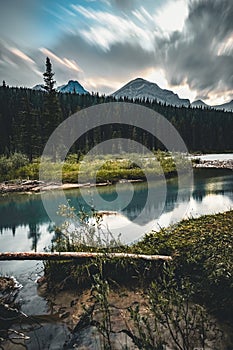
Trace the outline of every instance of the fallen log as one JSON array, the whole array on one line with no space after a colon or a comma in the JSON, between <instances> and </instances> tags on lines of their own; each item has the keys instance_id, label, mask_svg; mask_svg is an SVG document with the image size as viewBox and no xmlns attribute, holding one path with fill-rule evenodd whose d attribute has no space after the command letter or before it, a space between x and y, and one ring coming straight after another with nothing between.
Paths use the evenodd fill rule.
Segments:
<instances>
[{"instance_id":1,"label":"fallen log","mask_svg":"<svg viewBox=\"0 0 233 350\"><path fill-rule=\"evenodd\" d=\"M43 253L25 252L5 252L0 254L0 261L13 260L75 260L80 259L99 258L101 257L126 259L124 258L133 259L139 259L151 261L154 260L159 260L168 261L172 260L172 256L160 255L149 255L141 254L119 253L108 253L86 252L57 252L47 253L41 252Z\"/></svg>"}]
</instances>

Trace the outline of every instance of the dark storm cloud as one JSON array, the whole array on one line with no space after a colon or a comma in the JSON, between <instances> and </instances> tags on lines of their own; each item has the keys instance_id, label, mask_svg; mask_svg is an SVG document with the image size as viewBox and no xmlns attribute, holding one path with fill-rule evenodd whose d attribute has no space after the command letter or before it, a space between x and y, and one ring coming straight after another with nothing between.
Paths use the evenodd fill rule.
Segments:
<instances>
[{"instance_id":1,"label":"dark storm cloud","mask_svg":"<svg viewBox=\"0 0 233 350\"><path fill-rule=\"evenodd\" d=\"M112 45L110 50L104 51L97 46L90 45L82 38L80 36L66 35L53 50L54 53L59 53L60 56L65 56L69 59L71 57L76 60L83 70L86 76L92 76L99 77L103 76L112 80L117 79L124 79L138 71L140 71L154 65L154 53L152 52L142 50L137 44L119 43ZM61 74L57 70L57 76Z\"/></svg>"},{"instance_id":2,"label":"dark storm cloud","mask_svg":"<svg viewBox=\"0 0 233 350\"><path fill-rule=\"evenodd\" d=\"M213 35L218 35L219 39L223 39L227 34L232 32L233 28L233 20L232 22L233 14L233 4L231 0L214 0L216 1L208 0L200 0L196 1L190 1L189 12L188 25L190 25L190 29L195 28L203 33L202 28L208 28L209 33Z\"/></svg>"},{"instance_id":3,"label":"dark storm cloud","mask_svg":"<svg viewBox=\"0 0 233 350\"><path fill-rule=\"evenodd\" d=\"M233 90L233 53L232 42L228 40L233 34L233 4L232 0L200 0L198 1L190 1L189 14L182 33L173 33L169 39L162 39L157 42L157 50L160 51L161 63L166 71L166 75L170 83L177 86L183 82L187 82L190 88L195 89L199 91L199 95L206 96L211 92L216 90L216 92Z\"/></svg>"}]
</instances>

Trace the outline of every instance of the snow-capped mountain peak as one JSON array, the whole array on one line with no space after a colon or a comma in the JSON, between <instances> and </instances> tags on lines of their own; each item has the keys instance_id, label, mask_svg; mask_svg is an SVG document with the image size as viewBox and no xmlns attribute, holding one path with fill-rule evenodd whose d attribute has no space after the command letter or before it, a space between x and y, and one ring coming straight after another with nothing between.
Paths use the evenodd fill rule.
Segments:
<instances>
[{"instance_id":1,"label":"snow-capped mountain peak","mask_svg":"<svg viewBox=\"0 0 233 350\"><path fill-rule=\"evenodd\" d=\"M39 91L47 92L47 91L44 86L43 84L38 84L36 85L31 89Z\"/></svg>"},{"instance_id":2,"label":"snow-capped mountain peak","mask_svg":"<svg viewBox=\"0 0 233 350\"><path fill-rule=\"evenodd\" d=\"M191 104L192 107L209 107L209 105L208 105L204 102L201 100L195 100L197 101L193 101Z\"/></svg>"},{"instance_id":3,"label":"snow-capped mountain peak","mask_svg":"<svg viewBox=\"0 0 233 350\"><path fill-rule=\"evenodd\" d=\"M77 81L73 80L69 80L67 84L64 84L56 89L57 92L66 93L87 94L89 94L89 92L83 88L83 86ZM44 85L43 84L40 84L36 85L31 89L39 91L47 92Z\"/></svg>"},{"instance_id":4,"label":"snow-capped mountain peak","mask_svg":"<svg viewBox=\"0 0 233 350\"><path fill-rule=\"evenodd\" d=\"M68 83L58 87L57 90L58 92L65 93L71 93L84 94L88 94L89 92L83 88L83 86L77 81L71 80L70 79Z\"/></svg>"},{"instance_id":5,"label":"snow-capped mountain peak","mask_svg":"<svg viewBox=\"0 0 233 350\"><path fill-rule=\"evenodd\" d=\"M160 88L156 83L153 83L141 78L136 78L128 83L118 90L112 94L115 98L126 97L133 99L140 98L138 99L147 98L151 100L156 100L160 102L176 106L189 106L190 104L189 99L182 99L176 94L172 91Z\"/></svg>"}]
</instances>

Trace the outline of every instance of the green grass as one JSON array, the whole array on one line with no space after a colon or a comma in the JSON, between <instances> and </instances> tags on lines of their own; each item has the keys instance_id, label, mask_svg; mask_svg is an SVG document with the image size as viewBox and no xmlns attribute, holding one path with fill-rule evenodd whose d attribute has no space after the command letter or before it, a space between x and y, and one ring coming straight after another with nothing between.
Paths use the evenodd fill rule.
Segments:
<instances>
[{"instance_id":1,"label":"green grass","mask_svg":"<svg viewBox=\"0 0 233 350\"><path fill-rule=\"evenodd\" d=\"M179 275L190 277L195 287L198 298L209 305L212 309L230 317L233 306L233 299L232 301L233 290L233 210L228 212L212 215L206 215L196 219L185 220L176 225L158 232L152 232L146 236L143 240L132 247L133 252L152 254L165 254L172 255L176 266L176 270Z\"/></svg>"},{"instance_id":2,"label":"green grass","mask_svg":"<svg viewBox=\"0 0 233 350\"><path fill-rule=\"evenodd\" d=\"M175 162L170 153L157 151L154 157L150 154L139 157L138 154L111 155L87 156L78 162L76 155L69 155L64 163L47 161L42 163L43 169L43 179L49 181L53 181L59 178L59 172L62 168L62 179L63 183L80 183L85 182L97 183L106 182L115 183L122 179L129 180L144 180L147 178L153 179L164 175L168 176L172 176L176 174L176 165L185 170L188 162L184 157L175 155ZM19 179L38 179L41 162L40 158L34 159L30 164L25 156L20 154L11 156L9 158L3 157L0 158L0 181Z\"/></svg>"},{"instance_id":3,"label":"green grass","mask_svg":"<svg viewBox=\"0 0 233 350\"><path fill-rule=\"evenodd\" d=\"M177 279L189 278L194 288L196 297L199 302L206 305L215 313L220 317L228 319L232 317L233 299L232 301L233 289L233 254L232 250L233 242L233 210L225 213L213 215L208 215L195 219L191 219L183 221L178 224L162 230L158 232L152 232L148 234L139 242L131 246L119 246L109 250L114 251L134 253L172 255L173 259L172 263L176 272ZM106 274L110 273L110 279L115 279L119 283L133 283L137 282L146 285L156 278L159 274L161 263L146 263L141 261L135 262L128 261L120 262L116 260L107 262L106 269ZM88 278L87 263L93 273L95 272L95 263L88 261L81 265L70 262L61 264L56 262L48 263L46 272L51 280L56 276L59 280L59 274L53 272L57 269L61 272L64 268L64 275L69 275L74 286L76 282L85 284ZM74 241L68 248L67 241L63 243L62 250L85 251L105 251L107 250L87 247Z\"/></svg>"},{"instance_id":4,"label":"green grass","mask_svg":"<svg viewBox=\"0 0 233 350\"><path fill-rule=\"evenodd\" d=\"M44 179L50 181L58 178L59 171L62 167L62 179L64 183L90 182L93 183L109 182L114 183L122 179L129 180L144 180L147 178L156 178L165 175L176 175L176 166L177 164L180 168L185 170L188 161L184 159L184 157L175 155L176 164L170 153L158 151L155 153L155 157L151 157L151 155L145 155L141 158L136 154L113 155L97 156L87 156L82 160L77 162L75 155L70 155L64 163L44 162L43 165L43 169ZM12 178L21 178L38 179L39 176L40 160L39 158L30 163L28 163L15 169L10 173ZM0 177L4 180L4 174Z\"/></svg>"}]
</instances>

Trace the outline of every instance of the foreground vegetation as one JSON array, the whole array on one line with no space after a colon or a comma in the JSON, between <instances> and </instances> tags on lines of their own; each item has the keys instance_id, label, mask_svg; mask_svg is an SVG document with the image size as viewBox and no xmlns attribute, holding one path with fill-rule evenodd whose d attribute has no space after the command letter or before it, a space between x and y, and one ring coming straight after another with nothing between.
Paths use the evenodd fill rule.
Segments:
<instances>
[{"instance_id":1,"label":"foreground vegetation","mask_svg":"<svg viewBox=\"0 0 233 350\"><path fill-rule=\"evenodd\" d=\"M159 232L152 232L139 242L131 246L120 246L120 242L116 242L115 247L100 247L87 246L76 233L70 237L67 223L61 231L57 230L57 239L52 249L79 251L87 250L108 251L121 251L135 253L172 255L173 261L168 266L161 262L128 261L111 260L107 257L99 260L88 260L81 264L69 262L46 262L45 273L48 283L48 287L54 292L64 288L87 288L92 286L93 309L86 312L101 334L105 349L114 349L111 346L113 330L112 319L112 308L109 298L110 290L124 286L130 289L138 288L144 292L143 301L135 303L127 308L128 319L132 327L125 332L140 349L166 349L166 345L172 346L172 349L192 349L197 346L206 349L231 349L233 339L228 340L228 345L224 342L217 324L222 323L228 327L227 334L232 334L233 286L233 255L232 251L233 237L233 210L222 214L204 216L200 218L187 220ZM94 315L97 311L103 316L96 319ZM83 216L84 221L88 224L88 218ZM91 238L95 234L92 229Z\"/></svg>"},{"instance_id":2,"label":"foreground vegetation","mask_svg":"<svg viewBox=\"0 0 233 350\"><path fill-rule=\"evenodd\" d=\"M198 300L208 305L212 311L216 311L219 316L231 318L233 305L232 297L233 287L233 253L232 249L233 243L233 211L229 211L221 214L203 216L197 219L191 219L180 223L176 226L157 232L150 233L143 240L133 247L134 251L152 254L169 254L173 255L176 272L179 276L188 277L194 286Z\"/></svg>"},{"instance_id":3,"label":"foreground vegetation","mask_svg":"<svg viewBox=\"0 0 233 350\"><path fill-rule=\"evenodd\" d=\"M43 172L43 178L49 181L52 181L57 178L60 169L62 168L62 177L64 183L90 182L95 183L107 182L112 183L116 182L122 179L129 180L145 180L146 176L153 178L159 177L163 175L171 176L176 174L176 165L185 170L188 162L184 157L175 154L175 162L172 157L173 155L167 152L157 151L153 154L146 154L141 158L135 153L119 155L92 156L87 156L83 159L82 155L78 156L74 154L69 155L64 163L54 162L42 162ZM28 179L39 180L39 171L41 163L41 159L37 158L30 162L24 154L16 153L9 157L0 156L0 181Z\"/></svg>"}]
</instances>

